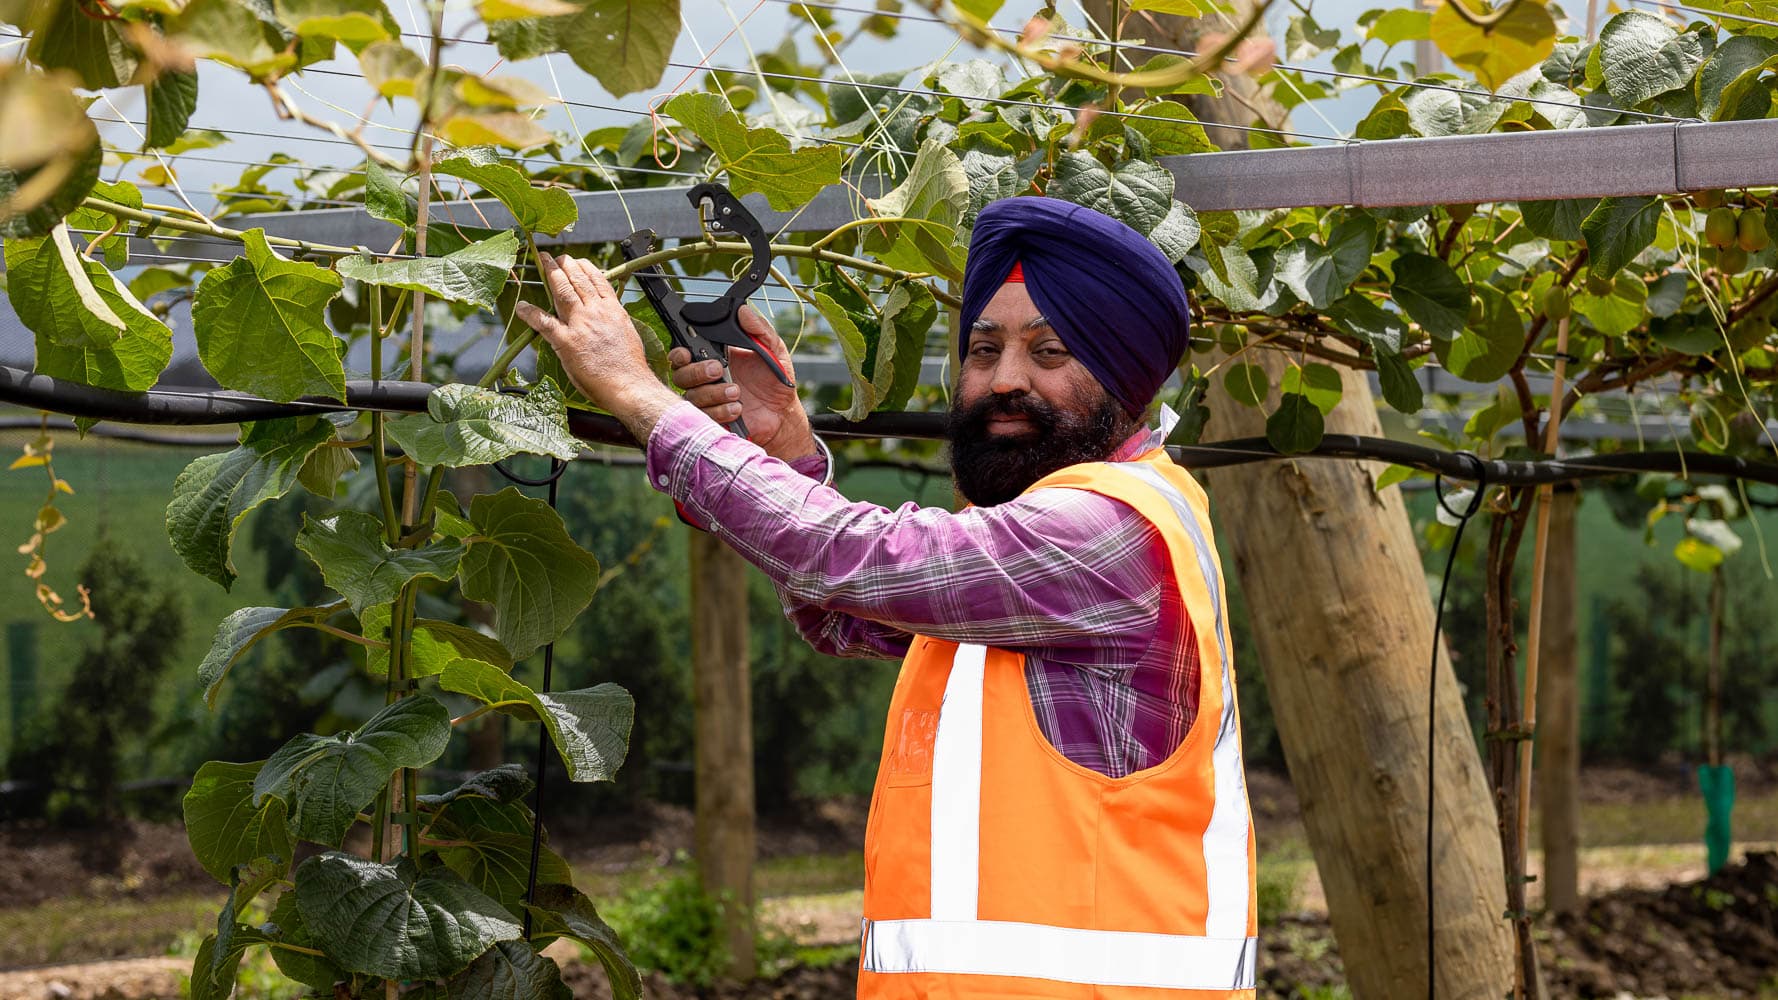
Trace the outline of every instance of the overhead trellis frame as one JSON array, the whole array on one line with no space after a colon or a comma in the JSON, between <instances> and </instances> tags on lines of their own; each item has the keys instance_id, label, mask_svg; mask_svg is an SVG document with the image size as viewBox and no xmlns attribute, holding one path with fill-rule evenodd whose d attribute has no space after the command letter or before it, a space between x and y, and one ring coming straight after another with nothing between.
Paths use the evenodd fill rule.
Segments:
<instances>
[{"instance_id":1,"label":"overhead trellis frame","mask_svg":"<svg viewBox=\"0 0 1778 1000\"><path fill-rule=\"evenodd\" d=\"M1640 452L1551 461L1481 460L1468 453L1453 452L1382 438L1328 433L1312 451L1294 455L1281 453L1261 437L1168 448L1185 467L1200 469L1305 457L1388 462L1457 480L1474 481L1481 475L1490 484L1524 486L1649 472L1721 476L1778 486L1778 463L1754 462L1732 456L1686 451ZM0 401L74 416L142 424L201 426L349 411L424 413L434 386L422 382L348 380L345 400L303 399L283 404L233 391L152 390L138 394L95 388L0 365ZM853 423L834 413L812 417L817 434L832 439L944 439L946 419L942 413L886 412ZM638 444L615 417L582 411L568 412L571 432L584 441L632 447Z\"/></svg>"}]
</instances>

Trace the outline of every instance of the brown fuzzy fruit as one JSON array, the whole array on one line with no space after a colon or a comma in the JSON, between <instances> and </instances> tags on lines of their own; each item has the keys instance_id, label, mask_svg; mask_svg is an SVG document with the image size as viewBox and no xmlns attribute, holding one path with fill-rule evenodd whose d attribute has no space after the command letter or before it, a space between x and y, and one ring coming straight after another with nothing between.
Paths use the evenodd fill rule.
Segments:
<instances>
[{"instance_id":1,"label":"brown fuzzy fruit","mask_svg":"<svg viewBox=\"0 0 1778 1000\"><path fill-rule=\"evenodd\" d=\"M1742 212L1738 221L1736 245L1742 250L1752 253L1765 249L1770 243L1770 237L1767 228L1764 213L1755 210Z\"/></svg>"},{"instance_id":2,"label":"brown fuzzy fruit","mask_svg":"<svg viewBox=\"0 0 1778 1000\"><path fill-rule=\"evenodd\" d=\"M1739 274L1746 269L1749 259L1748 253L1737 246L1730 246L1719 251L1718 260L1718 267L1723 273L1732 275Z\"/></svg>"},{"instance_id":3,"label":"brown fuzzy fruit","mask_svg":"<svg viewBox=\"0 0 1778 1000\"><path fill-rule=\"evenodd\" d=\"M1568 317L1571 313L1571 301L1566 289L1561 286L1552 286L1544 295L1542 302L1542 307L1544 315L1553 320L1560 320Z\"/></svg>"}]
</instances>

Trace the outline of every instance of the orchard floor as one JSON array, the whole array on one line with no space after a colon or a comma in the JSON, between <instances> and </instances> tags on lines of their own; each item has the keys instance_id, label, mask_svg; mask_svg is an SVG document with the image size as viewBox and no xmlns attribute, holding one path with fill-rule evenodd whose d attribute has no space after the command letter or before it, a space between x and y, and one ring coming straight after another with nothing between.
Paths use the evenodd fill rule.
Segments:
<instances>
[{"instance_id":1,"label":"orchard floor","mask_svg":"<svg viewBox=\"0 0 1778 1000\"><path fill-rule=\"evenodd\" d=\"M1588 800L1583 807L1583 914L1539 921L1540 948L1554 997L1778 998L1778 783L1768 769L1750 769L1736 809L1736 862L1713 879L1704 880L1698 805L1678 766L1660 775L1601 769L1587 775ZM176 997L195 941L213 922L219 890L191 859L178 826L135 823L103 835L0 826L0 1000L134 1000ZM843 948L856 937L860 906L862 811L856 803L828 803L806 816L763 827L757 883L763 921L826 958L747 984L691 991L651 975L648 995L663 1000L791 1000L850 997L856 959ZM1259 964L1263 996L1333 1000L1349 993L1287 780L1258 772L1251 777L1264 885L1271 886ZM616 830L557 830L555 841L577 868L577 879L595 900L612 898L664 878L691 839L690 816L662 806ZM608 997L596 965L583 964L568 946L557 946L576 997ZM271 976L247 975L238 997L282 997Z\"/></svg>"}]
</instances>

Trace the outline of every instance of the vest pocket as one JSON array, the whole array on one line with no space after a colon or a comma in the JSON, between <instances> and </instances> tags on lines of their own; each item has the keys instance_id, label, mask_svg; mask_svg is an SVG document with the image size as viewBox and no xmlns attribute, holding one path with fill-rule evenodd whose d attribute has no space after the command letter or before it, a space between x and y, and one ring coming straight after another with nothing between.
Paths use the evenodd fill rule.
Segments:
<instances>
[{"instance_id":1,"label":"vest pocket","mask_svg":"<svg viewBox=\"0 0 1778 1000\"><path fill-rule=\"evenodd\" d=\"M885 783L892 786L924 785L932 782L933 754L939 719L938 710L904 709L893 723L895 727L891 752L888 757Z\"/></svg>"}]
</instances>

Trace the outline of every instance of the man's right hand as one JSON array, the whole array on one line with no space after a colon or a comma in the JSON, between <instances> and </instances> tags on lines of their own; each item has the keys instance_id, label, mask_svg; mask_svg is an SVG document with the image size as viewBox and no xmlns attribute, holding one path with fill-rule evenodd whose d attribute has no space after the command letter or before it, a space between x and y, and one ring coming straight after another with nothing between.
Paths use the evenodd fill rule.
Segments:
<instances>
[{"instance_id":1,"label":"man's right hand","mask_svg":"<svg viewBox=\"0 0 1778 1000\"><path fill-rule=\"evenodd\" d=\"M817 452L808 418L795 389L780 383L760 357L752 351L731 348L729 352L731 383L720 382L723 367L716 361L693 362L689 351L677 347L668 354L673 384L685 390L685 398L704 411L714 421L726 425L739 417L745 420L750 440L776 459L791 461ZM795 381L789 350L765 318L750 306L742 306L738 318L744 331L771 350L786 374Z\"/></svg>"}]
</instances>

